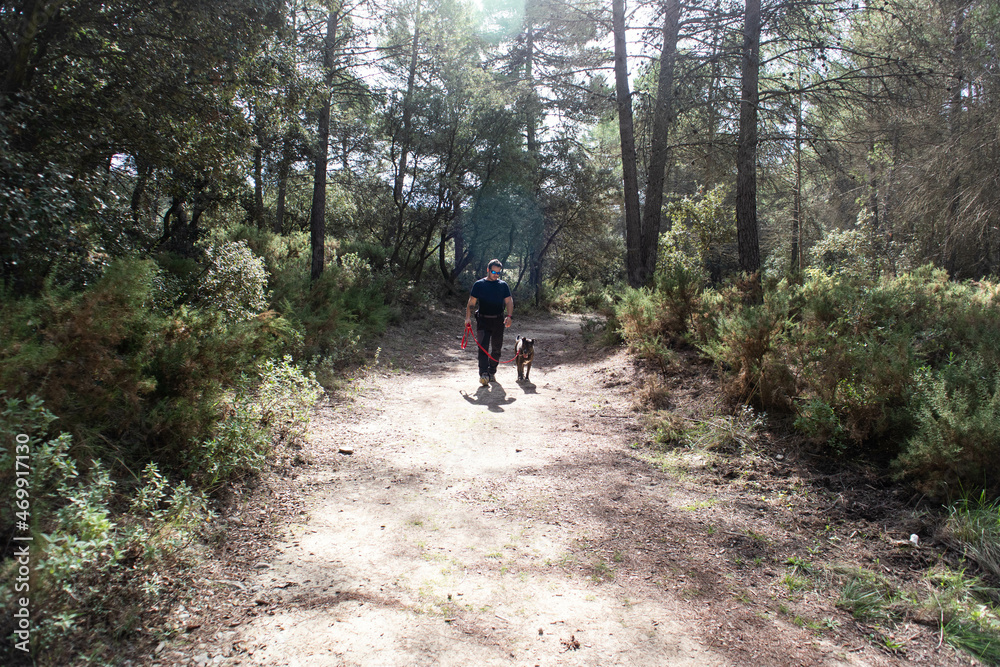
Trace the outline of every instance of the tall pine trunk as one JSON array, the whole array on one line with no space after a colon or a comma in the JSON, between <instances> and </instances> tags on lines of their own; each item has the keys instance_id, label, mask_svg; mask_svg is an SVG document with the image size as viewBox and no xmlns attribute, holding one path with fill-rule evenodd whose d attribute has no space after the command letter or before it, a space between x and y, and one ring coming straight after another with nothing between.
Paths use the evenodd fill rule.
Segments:
<instances>
[{"instance_id":1,"label":"tall pine trunk","mask_svg":"<svg viewBox=\"0 0 1000 667\"><path fill-rule=\"evenodd\" d=\"M263 159L265 138L265 122L258 108L255 112L255 143L253 157L253 165L254 183L253 224L259 229L264 229L263 178Z\"/></svg>"},{"instance_id":2,"label":"tall pine trunk","mask_svg":"<svg viewBox=\"0 0 1000 667\"><path fill-rule=\"evenodd\" d=\"M625 27L625 11L624 0L613 0L613 21L617 107L618 111L623 173L625 222L626 268L627 279L630 285L636 289L644 284L643 267L641 249L641 225L632 104L628 78Z\"/></svg>"},{"instance_id":3,"label":"tall pine trunk","mask_svg":"<svg viewBox=\"0 0 1000 667\"><path fill-rule=\"evenodd\" d=\"M966 4L963 0L958 0L954 11L953 69L952 94L949 111L949 132L953 154L962 155L960 150L962 126L963 92L965 85L964 49L968 38L965 26ZM959 213L961 202L961 188L960 169L955 169L954 175L949 183L948 194L949 201L943 250L945 267L950 275L954 276L957 264L957 254L956 241Z\"/></svg>"},{"instance_id":4,"label":"tall pine trunk","mask_svg":"<svg viewBox=\"0 0 1000 667\"><path fill-rule=\"evenodd\" d=\"M669 153L668 135L672 108L673 85L677 43L679 30L680 0L666 0L657 95L654 112L644 212L642 216L640 245L643 285L651 281L656 269L659 236L662 218L663 192Z\"/></svg>"},{"instance_id":5,"label":"tall pine trunk","mask_svg":"<svg viewBox=\"0 0 1000 667\"><path fill-rule=\"evenodd\" d=\"M336 39L340 11L331 9L328 16L323 58L324 86L323 93L324 97L318 124L318 137L314 176L314 187L310 221L311 245L311 281L317 281L324 271L325 240L326 189L332 94L334 74Z\"/></svg>"},{"instance_id":6,"label":"tall pine trunk","mask_svg":"<svg viewBox=\"0 0 1000 667\"><path fill-rule=\"evenodd\" d=\"M413 36L411 46L407 85L403 101L400 153L396 168L393 190L393 198L397 210L395 231L392 236L393 250L389 263L395 264L399 262L404 239L407 202L403 195L405 178L408 167L409 154L412 141L413 94L415 89L419 53L421 17L419 1L415 8Z\"/></svg>"},{"instance_id":7,"label":"tall pine trunk","mask_svg":"<svg viewBox=\"0 0 1000 667\"><path fill-rule=\"evenodd\" d=\"M756 275L755 282L759 284L760 257L756 203L756 156L758 140L758 130L757 126L759 95L758 87L760 26L760 0L746 0L741 75L741 95L739 129L737 152L736 213L738 255L741 270L752 276Z\"/></svg>"},{"instance_id":8,"label":"tall pine trunk","mask_svg":"<svg viewBox=\"0 0 1000 667\"><path fill-rule=\"evenodd\" d=\"M790 267L791 271L796 272L802 269L800 244L801 240L801 231L803 222L802 199L802 162L801 158L802 148L802 95L800 91L797 102L795 124L795 146L794 151L795 183L791 237L791 258ZM801 79L798 85L801 89Z\"/></svg>"},{"instance_id":9,"label":"tall pine trunk","mask_svg":"<svg viewBox=\"0 0 1000 667\"><path fill-rule=\"evenodd\" d=\"M287 134L283 140L282 151L278 167L277 180L277 191L275 209L275 215L272 229L275 234L282 234L284 227L284 220L286 207L287 187L290 171L292 159L292 137Z\"/></svg>"}]
</instances>

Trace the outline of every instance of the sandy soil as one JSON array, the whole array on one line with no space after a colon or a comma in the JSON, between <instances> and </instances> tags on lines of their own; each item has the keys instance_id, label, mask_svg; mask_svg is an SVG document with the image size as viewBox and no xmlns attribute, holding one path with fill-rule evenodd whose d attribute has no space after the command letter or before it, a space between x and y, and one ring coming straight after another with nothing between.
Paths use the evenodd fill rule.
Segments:
<instances>
[{"instance_id":1,"label":"sandy soil","mask_svg":"<svg viewBox=\"0 0 1000 667\"><path fill-rule=\"evenodd\" d=\"M341 397L321 406L312 425L309 448L229 520L229 532L217 559L206 567L201 594L178 610L183 638L157 648L155 664L300 665L630 665L969 665L923 626L908 626L904 650L890 651L880 644L878 631L859 624L819 593L793 592L783 585L788 556L844 548L809 540L810 532L829 535L851 511L844 490L809 494L793 462L764 460L760 477L735 474L715 464L699 472L653 460L639 444L648 439L634 406L640 377L622 351L585 346L579 316L517 318L505 348L511 351L516 333L537 339L531 383L517 383L513 364L501 368L495 385L479 387L474 350L460 350L461 314L440 312L409 327L413 348L398 333L387 336L378 367L361 374ZM705 373L675 377L676 402L705 393ZM881 545L885 532L877 516L870 525Z\"/></svg>"}]
</instances>

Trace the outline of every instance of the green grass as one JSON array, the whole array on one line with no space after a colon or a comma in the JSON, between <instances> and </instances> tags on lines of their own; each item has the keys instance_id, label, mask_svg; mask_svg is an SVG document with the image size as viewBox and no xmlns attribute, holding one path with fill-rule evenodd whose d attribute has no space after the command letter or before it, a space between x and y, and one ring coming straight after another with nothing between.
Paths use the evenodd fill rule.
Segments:
<instances>
[{"instance_id":1,"label":"green grass","mask_svg":"<svg viewBox=\"0 0 1000 667\"><path fill-rule=\"evenodd\" d=\"M886 621L891 620L898 615L894 606L901 596L899 592L889 581L877 574L861 568L847 568L845 572L847 580L842 589L837 605L851 612L857 620L875 620Z\"/></svg>"},{"instance_id":2,"label":"green grass","mask_svg":"<svg viewBox=\"0 0 1000 667\"><path fill-rule=\"evenodd\" d=\"M986 665L1000 665L1000 637L995 628L991 630L984 628L978 623L954 619L943 625L943 639L953 646L974 656Z\"/></svg>"},{"instance_id":3,"label":"green grass","mask_svg":"<svg viewBox=\"0 0 1000 667\"><path fill-rule=\"evenodd\" d=\"M965 556L974 560L980 567L1000 578L1000 499L988 501L984 492L977 498L965 498L955 502L949 509L949 517L947 523L947 529L950 540L965 552Z\"/></svg>"}]
</instances>

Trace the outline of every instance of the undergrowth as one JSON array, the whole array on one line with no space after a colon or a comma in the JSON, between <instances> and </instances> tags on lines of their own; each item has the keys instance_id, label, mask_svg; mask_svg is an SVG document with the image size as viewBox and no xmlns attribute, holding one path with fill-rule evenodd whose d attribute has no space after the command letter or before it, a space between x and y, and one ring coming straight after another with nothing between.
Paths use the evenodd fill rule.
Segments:
<instances>
[{"instance_id":1,"label":"undergrowth","mask_svg":"<svg viewBox=\"0 0 1000 667\"><path fill-rule=\"evenodd\" d=\"M705 289L679 290L676 285L679 260L662 266L657 289L627 290L615 310L623 338L635 355L655 361L666 374L680 346L694 347L715 364L724 396L735 406L747 404L778 414L792 415L795 426L821 452L833 459L856 455L888 467L899 481L909 483L929 497L947 500L961 496L963 490L983 489L993 497L1000 493L1000 469L993 465L1000 453L995 435L1000 427L1000 287L990 282L951 282L943 271L929 267L877 280L847 272L806 271L802 281L766 281L762 302L754 303L744 279Z\"/></svg>"},{"instance_id":2,"label":"undergrowth","mask_svg":"<svg viewBox=\"0 0 1000 667\"><path fill-rule=\"evenodd\" d=\"M13 609L12 575L19 567L11 538L17 530L14 438L31 438L30 485L31 509L31 606L36 622L32 639L37 664L63 664L80 657L100 662L144 631L153 608L167 609L172 592L184 583L161 575L168 570L180 577L199 552L200 531L211 524L213 499L230 482L260 473L285 445L300 446L312 408L323 391L316 374L329 383L343 366L361 359L365 340L381 332L412 296L412 284L398 281L385 267L373 269L369 251L329 243L332 260L320 280L309 281L308 235L279 236L241 227L212 230L188 256L164 253L148 259L117 259L85 286L44 285L36 296L0 300L0 374L3 446L0 450L0 538L6 546L0 561L0 605ZM9 615L0 623L0 649L10 655L15 638Z\"/></svg>"}]
</instances>

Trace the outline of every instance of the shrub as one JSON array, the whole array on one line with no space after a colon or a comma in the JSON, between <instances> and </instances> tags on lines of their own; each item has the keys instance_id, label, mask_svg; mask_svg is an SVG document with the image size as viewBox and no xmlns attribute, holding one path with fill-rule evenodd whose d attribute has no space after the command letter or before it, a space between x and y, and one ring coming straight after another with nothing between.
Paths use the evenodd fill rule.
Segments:
<instances>
[{"instance_id":1,"label":"shrub","mask_svg":"<svg viewBox=\"0 0 1000 667\"><path fill-rule=\"evenodd\" d=\"M46 440L46 427L56 418L33 396L25 402L7 398L1 429L6 433L23 433L31 435L31 491L32 573L30 594L36 623L32 641L41 664L64 664L84 646L91 656L109 658L111 644L139 630L150 607L158 602L165 586L158 572L166 561L190 558L186 551L198 528L211 518L204 498L183 483L173 486L161 476L155 464L147 465L140 486L131 497L119 495L107 469L97 459L79 461L70 454L74 443L67 433ZM0 606L13 609L15 559L0 562ZM13 658L12 647L6 642L12 631L9 615L0 620L0 654ZM13 473L5 456L0 473L6 478ZM125 512L112 516L112 504L128 508ZM6 524L1 528L8 536L12 527Z\"/></svg>"},{"instance_id":2,"label":"shrub","mask_svg":"<svg viewBox=\"0 0 1000 667\"><path fill-rule=\"evenodd\" d=\"M699 346L703 353L715 362L728 378L723 389L730 399L742 402L752 402L763 408L788 409L795 392L794 378L784 358L784 348L789 326L789 299L783 288L767 294L762 305L747 305L730 314L720 315L716 321L714 335Z\"/></svg>"},{"instance_id":3,"label":"shrub","mask_svg":"<svg viewBox=\"0 0 1000 667\"><path fill-rule=\"evenodd\" d=\"M598 278L587 281L576 279L551 290L546 296L546 300L552 309L563 312L581 313L600 312L607 312L613 309L613 301L609 294L609 290Z\"/></svg>"},{"instance_id":4,"label":"shrub","mask_svg":"<svg viewBox=\"0 0 1000 667\"><path fill-rule=\"evenodd\" d=\"M849 275L853 277L872 277L876 267L869 231L862 229L829 231L810 248L811 263L813 267L819 268L828 273L836 273Z\"/></svg>"},{"instance_id":5,"label":"shrub","mask_svg":"<svg viewBox=\"0 0 1000 667\"><path fill-rule=\"evenodd\" d=\"M669 310L664 305L659 293L646 289L627 288L615 308L615 316L619 324L622 337L631 352L637 356L657 363L663 372L669 367L675 355L672 349L675 343Z\"/></svg>"},{"instance_id":6,"label":"shrub","mask_svg":"<svg viewBox=\"0 0 1000 667\"><path fill-rule=\"evenodd\" d=\"M679 227L661 236L661 253L655 277L656 289L661 299L663 328L679 339L689 330L692 316L698 309L700 295L707 282L707 276L700 260L689 251L682 240L686 230Z\"/></svg>"},{"instance_id":7,"label":"shrub","mask_svg":"<svg viewBox=\"0 0 1000 667\"><path fill-rule=\"evenodd\" d=\"M816 439L835 438L835 446L879 442L883 453L894 454L899 441L881 439L888 434L906 432L911 419L907 408L913 393L912 376L920 364L918 351L913 344L916 335L914 319L906 316L913 305L911 290L899 289L889 280L877 284L848 274L828 275L811 269L807 274L798 305L799 321L791 341L800 376L808 389L804 400L799 403L797 427Z\"/></svg>"},{"instance_id":8,"label":"shrub","mask_svg":"<svg viewBox=\"0 0 1000 667\"><path fill-rule=\"evenodd\" d=\"M371 339L400 317L399 303L404 302L414 287L408 282L400 280L387 270L375 271L360 253L347 253L340 258L340 263L329 262L320 278L314 281L310 279L308 235L301 234L292 237L268 240L264 256L271 274L272 305L303 334L303 345L298 354L305 359L322 359L334 357L338 363L359 361L361 348L352 341Z\"/></svg>"},{"instance_id":9,"label":"shrub","mask_svg":"<svg viewBox=\"0 0 1000 667\"><path fill-rule=\"evenodd\" d=\"M225 417L216 425L214 434L200 446L191 450L190 466L204 487L213 488L237 475L253 474L260 470L276 444L294 441L304 436L312 408L322 391L313 374L306 375L293 362L289 355L280 360L268 360L263 363L258 378L253 382L243 379L224 408Z\"/></svg>"},{"instance_id":10,"label":"shrub","mask_svg":"<svg viewBox=\"0 0 1000 667\"><path fill-rule=\"evenodd\" d=\"M263 260L254 254L245 241L231 241L210 246L206 252L209 264L198 287L198 295L205 306L223 313L230 321L246 321L264 311L269 303L265 291L267 277Z\"/></svg>"},{"instance_id":11,"label":"shrub","mask_svg":"<svg viewBox=\"0 0 1000 667\"><path fill-rule=\"evenodd\" d=\"M157 309L156 278L161 275L154 261L114 262L101 280L79 295L52 290L38 298L6 303L0 313L0 329L11 335L0 340L0 384L35 391L60 418L63 429L72 434L77 446L90 448L93 455L116 462L125 470L141 469L152 458L168 473L180 471L186 458L185 450L208 435L219 417L219 398L245 373L255 374L259 364L295 346L297 335L284 320L269 312L242 322L229 321L223 313L186 306L167 312Z\"/></svg>"},{"instance_id":12,"label":"shrub","mask_svg":"<svg viewBox=\"0 0 1000 667\"><path fill-rule=\"evenodd\" d=\"M914 478L917 487L931 496L940 498L952 496L961 488L987 489L993 493L1000 491L1000 472L996 464L1000 454L1000 442L996 439L1000 430L1000 375L992 364L987 364L979 357L946 366L935 373L926 369L918 378L918 394L916 418L916 432L907 440L905 448L896 463L899 476Z\"/></svg>"},{"instance_id":13,"label":"shrub","mask_svg":"<svg viewBox=\"0 0 1000 667\"><path fill-rule=\"evenodd\" d=\"M667 214L671 220L671 231L661 236L661 243L665 238L684 239L682 243L667 243L667 247L676 247L695 259L699 266L703 266L720 246L735 241L735 209L727 202L729 186L718 185L707 192L700 190L696 196L689 196L669 202L667 206Z\"/></svg>"}]
</instances>

